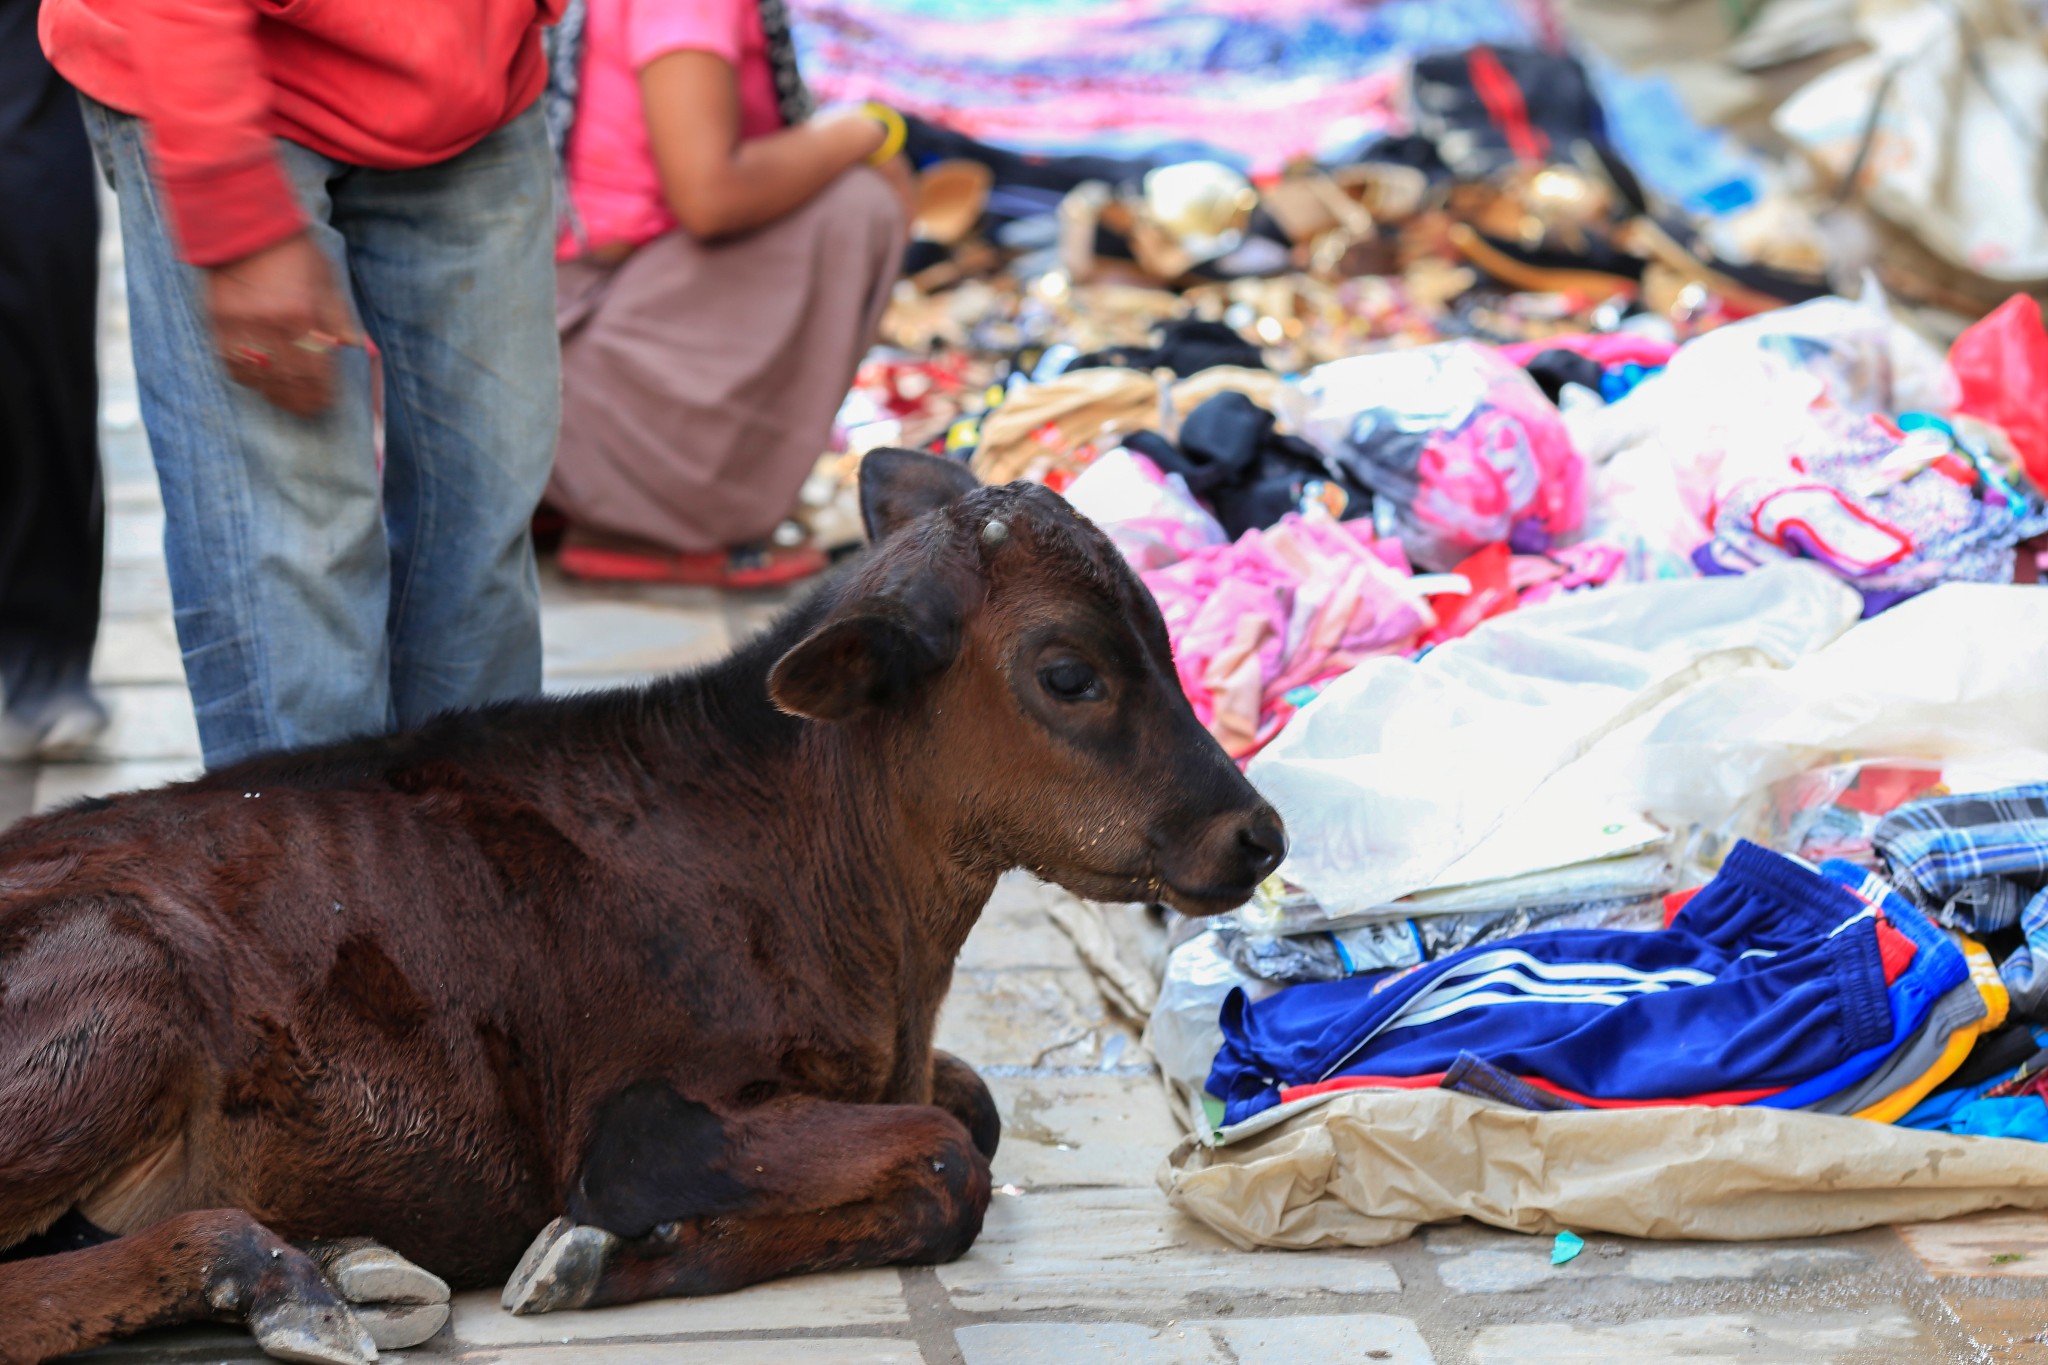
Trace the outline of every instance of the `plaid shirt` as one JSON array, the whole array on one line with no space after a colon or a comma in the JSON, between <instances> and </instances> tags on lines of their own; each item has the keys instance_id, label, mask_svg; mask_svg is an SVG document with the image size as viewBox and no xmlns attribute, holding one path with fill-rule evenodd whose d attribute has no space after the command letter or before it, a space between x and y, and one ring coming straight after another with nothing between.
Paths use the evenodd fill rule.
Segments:
<instances>
[{"instance_id":1,"label":"plaid shirt","mask_svg":"<svg viewBox=\"0 0 2048 1365\"><path fill-rule=\"evenodd\" d=\"M2018 1015L2039 1017L2048 1001L2048 784L2033 784L1985 794L1931 798L1909 803L1883 819L1872 841L1900 890L1921 907L1948 924L1982 933L2018 926L2025 940L2000 967Z\"/></svg>"},{"instance_id":2,"label":"plaid shirt","mask_svg":"<svg viewBox=\"0 0 2048 1365\"><path fill-rule=\"evenodd\" d=\"M1882 820L1872 842L1889 869L1894 883L1921 907L1963 927L1985 932L2016 925L2030 894L2048 883L2048 784L2035 784L1987 794L1930 798L1909 803Z\"/></svg>"}]
</instances>

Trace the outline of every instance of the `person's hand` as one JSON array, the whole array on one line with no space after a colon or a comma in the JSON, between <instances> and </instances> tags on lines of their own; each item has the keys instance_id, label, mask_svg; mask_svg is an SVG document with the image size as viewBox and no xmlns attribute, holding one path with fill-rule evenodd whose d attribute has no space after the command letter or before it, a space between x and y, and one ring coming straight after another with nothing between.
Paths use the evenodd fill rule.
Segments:
<instances>
[{"instance_id":1,"label":"person's hand","mask_svg":"<svg viewBox=\"0 0 2048 1365\"><path fill-rule=\"evenodd\" d=\"M259 392L267 401L295 415L309 416L326 408L334 397L332 350L361 342L326 257L303 231L233 262L207 269L208 299L218 350L230 378Z\"/></svg>"},{"instance_id":2,"label":"person's hand","mask_svg":"<svg viewBox=\"0 0 2048 1365\"><path fill-rule=\"evenodd\" d=\"M902 203L907 228L914 227L918 208L918 197L916 176L906 158L900 154L890 158L875 168L890 185Z\"/></svg>"}]
</instances>

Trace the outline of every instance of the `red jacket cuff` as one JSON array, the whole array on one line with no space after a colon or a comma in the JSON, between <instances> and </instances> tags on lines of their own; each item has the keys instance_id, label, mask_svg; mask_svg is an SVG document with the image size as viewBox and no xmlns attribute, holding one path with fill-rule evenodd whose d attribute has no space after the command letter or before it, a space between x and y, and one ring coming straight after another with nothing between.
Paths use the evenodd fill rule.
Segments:
<instances>
[{"instance_id":1,"label":"red jacket cuff","mask_svg":"<svg viewBox=\"0 0 2048 1365\"><path fill-rule=\"evenodd\" d=\"M245 166L166 180L162 189L184 258L193 266L206 267L229 263L283 240L306 228L307 220L277 159L268 156Z\"/></svg>"}]
</instances>

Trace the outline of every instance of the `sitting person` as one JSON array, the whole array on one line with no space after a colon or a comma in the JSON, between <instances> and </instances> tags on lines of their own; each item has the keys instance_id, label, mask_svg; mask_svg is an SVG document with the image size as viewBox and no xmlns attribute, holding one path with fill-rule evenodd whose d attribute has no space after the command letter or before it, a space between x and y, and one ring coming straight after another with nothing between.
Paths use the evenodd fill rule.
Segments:
<instances>
[{"instance_id":1,"label":"sitting person","mask_svg":"<svg viewBox=\"0 0 2048 1365\"><path fill-rule=\"evenodd\" d=\"M816 548L772 539L829 440L832 419L874 334L899 270L912 204L912 177L901 155L902 120L879 105L816 117L797 72L781 0L590 0L557 39L557 69L575 76L566 140L567 214L556 257L564 390L560 453L546 499L569 523L560 558L565 572L584 577L756 587L790 582L824 566Z\"/></svg>"}]
</instances>

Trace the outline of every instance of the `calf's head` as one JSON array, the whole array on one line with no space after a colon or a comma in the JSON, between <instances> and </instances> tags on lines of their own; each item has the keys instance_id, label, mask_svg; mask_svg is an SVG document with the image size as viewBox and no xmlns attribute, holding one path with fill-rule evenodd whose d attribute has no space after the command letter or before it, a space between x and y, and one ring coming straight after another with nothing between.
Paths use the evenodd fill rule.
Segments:
<instances>
[{"instance_id":1,"label":"calf's head","mask_svg":"<svg viewBox=\"0 0 2048 1365\"><path fill-rule=\"evenodd\" d=\"M835 595L821 622L774 665L769 691L782 710L861 731L864 749L900 779L895 788L961 860L985 866L1023 866L1082 895L1111 900L1160 900L1190 914L1215 914L1237 905L1279 864L1286 848L1281 822L1196 719L1179 687L1157 605L1108 540L1054 493L1030 484L983 489L957 464L902 450L869 453L861 469L862 508L874 549Z\"/></svg>"}]
</instances>

